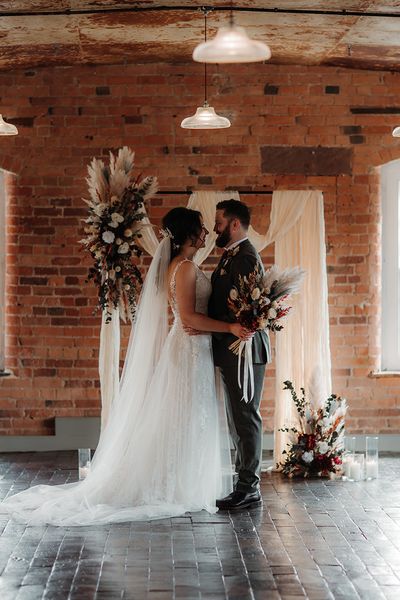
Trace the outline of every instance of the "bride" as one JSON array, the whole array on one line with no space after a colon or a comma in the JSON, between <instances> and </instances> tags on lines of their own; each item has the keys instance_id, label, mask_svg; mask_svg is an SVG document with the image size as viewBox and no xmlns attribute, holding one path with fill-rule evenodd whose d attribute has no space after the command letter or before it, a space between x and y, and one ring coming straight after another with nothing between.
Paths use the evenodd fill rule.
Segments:
<instances>
[{"instance_id":1,"label":"bride","mask_svg":"<svg viewBox=\"0 0 400 600\"><path fill-rule=\"evenodd\" d=\"M148 271L129 343L118 397L114 400L108 422L102 432L89 474L82 482L54 486L40 485L27 489L8 498L0 505L0 509L30 524L85 525L134 520L158 519L201 510L216 512L216 498L228 495L232 490L230 448L223 398L215 381L210 332L229 332L245 340L249 334L242 326L215 320L206 316L211 285L208 279L192 260L208 234L199 212L184 208L174 208L164 218L162 223L168 235L160 244ZM175 319L168 334L168 301ZM197 330L198 335L188 335L183 328Z\"/></svg>"}]
</instances>

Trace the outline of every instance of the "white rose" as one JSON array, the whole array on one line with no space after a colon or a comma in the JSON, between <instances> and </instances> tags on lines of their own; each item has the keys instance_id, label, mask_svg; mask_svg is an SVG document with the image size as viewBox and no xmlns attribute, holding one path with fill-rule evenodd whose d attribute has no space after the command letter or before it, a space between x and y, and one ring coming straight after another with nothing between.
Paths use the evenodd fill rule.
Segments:
<instances>
[{"instance_id":1,"label":"white rose","mask_svg":"<svg viewBox=\"0 0 400 600\"><path fill-rule=\"evenodd\" d=\"M302 458L304 462L308 464L312 462L314 458L314 454L313 451L307 451L302 454Z\"/></svg>"},{"instance_id":2,"label":"white rose","mask_svg":"<svg viewBox=\"0 0 400 600\"><path fill-rule=\"evenodd\" d=\"M114 221L112 221L108 223L108 226L113 228L117 228L118 227L118 223Z\"/></svg>"},{"instance_id":3,"label":"white rose","mask_svg":"<svg viewBox=\"0 0 400 600\"><path fill-rule=\"evenodd\" d=\"M130 229L126 229L124 232L124 236L127 237L131 237L133 235L133 231Z\"/></svg>"},{"instance_id":4,"label":"white rose","mask_svg":"<svg viewBox=\"0 0 400 600\"><path fill-rule=\"evenodd\" d=\"M119 245L123 244L122 243L122 239L121 238L117 238L116 240L116 244Z\"/></svg>"},{"instance_id":5,"label":"white rose","mask_svg":"<svg viewBox=\"0 0 400 600\"><path fill-rule=\"evenodd\" d=\"M329 446L327 442L323 441L318 443L318 452L321 454L327 454L325 453L329 450Z\"/></svg>"},{"instance_id":6,"label":"white rose","mask_svg":"<svg viewBox=\"0 0 400 600\"><path fill-rule=\"evenodd\" d=\"M271 305L272 308L276 309L278 305L279 304L275 301L273 301Z\"/></svg>"},{"instance_id":7,"label":"white rose","mask_svg":"<svg viewBox=\"0 0 400 600\"><path fill-rule=\"evenodd\" d=\"M107 243L112 243L115 239L115 235L113 232L106 230L108 231L103 232L102 237L103 241Z\"/></svg>"},{"instance_id":8,"label":"white rose","mask_svg":"<svg viewBox=\"0 0 400 600\"><path fill-rule=\"evenodd\" d=\"M128 291L129 291L130 287L129 283L128 285L127 283L124 287L125 290Z\"/></svg>"},{"instance_id":9,"label":"white rose","mask_svg":"<svg viewBox=\"0 0 400 600\"><path fill-rule=\"evenodd\" d=\"M117 222L118 223L122 223L124 221L124 217L118 213L116 212L115 212L111 214L111 218L112 220Z\"/></svg>"},{"instance_id":10,"label":"white rose","mask_svg":"<svg viewBox=\"0 0 400 600\"><path fill-rule=\"evenodd\" d=\"M115 269L116 272L120 272L121 271L121 267L120 266L116 266Z\"/></svg>"},{"instance_id":11,"label":"white rose","mask_svg":"<svg viewBox=\"0 0 400 600\"><path fill-rule=\"evenodd\" d=\"M273 319L275 319L277 316L277 312L274 308L270 308L268 311L268 318Z\"/></svg>"},{"instance_id":12,"label":"white rose","mask_svg":"<svg viewBox=\"0 0 400 600\"><path fill-rule=\"evenodd\" d=\"M260 289L258 288L254 288L251 294L251 297L254 301L259 299L261 294Z\"/></svg>"},{"instance_id":13,"label":"white rose","mask_svg":"<svg viewBox=\"0 0 400 600\"><path fill-rule=\"evenodd\" d=\"M118 251L119 254L126 254L129 250L129 244L125 242L119 246Z\"/></svg>"},{"instance_id":14,"label":"white rose","mask_svg":"<svg viewBox=\"0 0 400 600\"><path fill-rule=\"evenodd\" d=\"M238 293L236 289L234 288L233 287L230 291L229 295L232 300L236 300L238 297Z\"/></svg>"}]
</instances>

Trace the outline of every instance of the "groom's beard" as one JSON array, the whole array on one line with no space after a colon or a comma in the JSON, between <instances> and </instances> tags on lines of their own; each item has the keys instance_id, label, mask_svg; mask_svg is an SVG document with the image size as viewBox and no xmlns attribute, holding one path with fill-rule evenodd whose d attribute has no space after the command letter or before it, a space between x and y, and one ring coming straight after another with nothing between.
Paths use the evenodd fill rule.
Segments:
<instances>
[{"instance_id":1,"label":"groom's beard","mask_svg":"<svg viewBox=\"0 0 400 600\"><path fill-rule=\"evenodd\" d=\"M230 230L230 224L228 224L225 228L218 236L215 243L217 247L221 248L225 248L229 245L231 241Z\"/></svg>"}]
</instances>

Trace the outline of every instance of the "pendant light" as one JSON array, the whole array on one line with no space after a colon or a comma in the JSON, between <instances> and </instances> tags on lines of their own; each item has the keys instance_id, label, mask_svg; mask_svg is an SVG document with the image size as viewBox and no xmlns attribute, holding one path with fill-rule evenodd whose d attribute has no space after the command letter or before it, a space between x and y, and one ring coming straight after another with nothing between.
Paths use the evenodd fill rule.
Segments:
<instances>
[{"instance_id":1,"label":"pendant light","mask_svg":"<svg viewBox=\"0 0 400 600\"><path fill-rule=\"evenodd\" d=\"M182 128L191 129L216 129L227 128L231 126L229 119L217 114L212 106L210 106L206 100L202 107L198 107L195 114L182 120L181 125Z\"/></svg>"},{"instance_id":2,"label":"pendant light","mask_svg":"<svg viewBox=\"0 0 400 600\"><path fill-rule=\"evenodd\" d=\"M193 60L198 62L211 63L246 63L264 61L271 58L271 53L270 49L265 43L249 38L244 28L235 25L233 15L233 10L231 7L229 26L219 28L216 36L213 40L199 44L193 51Z\"/></svg>"},{"instance_id":3,"label":"pendant light","mask_svg":"<svg viewBox=\"0 0 400 600\"><path fill-rule=\"evenodd\" d=\"M231 126L229 119L217 114L212 106L209 105L207 99L207 65L204 63L204 102L202 106L197 108L195 114L182 120L181 127L187 129L216 129L227 128ZM204 29L205 43L207 39L207 18L208 10L203 7L202 10L204 14Z\"/></svg>"},{"instance_id":4,"label":"pendant light","mask_svg":"<svg viewBox=\"0 0 400 600\"><path fill-rule=\"evenodd\" d=\"M4 136L13 135L17 135L18 133L17 127L15 125L5 122L1 114L0 115L0 135Z\"/></svg>"}]
</instances>

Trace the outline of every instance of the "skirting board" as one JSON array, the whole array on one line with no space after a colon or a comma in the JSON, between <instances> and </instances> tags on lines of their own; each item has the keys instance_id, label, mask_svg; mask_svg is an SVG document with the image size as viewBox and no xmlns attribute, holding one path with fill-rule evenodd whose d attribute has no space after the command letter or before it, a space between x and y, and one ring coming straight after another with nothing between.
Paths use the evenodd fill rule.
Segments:
<instances>
[{"instance_id":1,"label":"skirting board","mask_svg":"<svg viewBox=\"0 0 400 600\"><path fill-rule=\"evenodd\" d=\"M55 420L55 436L0 436L0 452L24 452L47 451L74 450L78 448L96 448L99 436L100 428L100 418L96 417L57 417ZM391 452L400 452L400 433L396 434L379 434L379 447L380 451ZM273 449L273 433L265 433L263 439L263 449L269 451ZM365 449L365 435L356 435L356 450L361 451Z\"/></svg>"}]
</instances>

